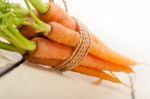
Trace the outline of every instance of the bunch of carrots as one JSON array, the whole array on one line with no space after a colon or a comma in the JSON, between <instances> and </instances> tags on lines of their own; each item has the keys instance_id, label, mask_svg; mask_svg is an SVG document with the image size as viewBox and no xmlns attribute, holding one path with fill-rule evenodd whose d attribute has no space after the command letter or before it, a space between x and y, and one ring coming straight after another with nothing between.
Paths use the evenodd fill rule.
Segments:
<instances>
[{"instance_id":1,"label":"bunch of carrots","mask_svg":"<svg viewBox=\"0 0 150 99\"><path fill-rule=\"evenodd\" d=\"M0 41L0 49L2 49L19 53L27 60L34 63L38 64L47 65L53 67L60 64L71 56L76 46L80 40L80 28L76 22L69 14L56 4L53 2L45 3L41 0L24 0L26 5L28 9L23 8L20 4L11 3L7 0L0 0L0 37L6 40L4 41ZM90 32L90 36L92 40L88 55L82 60L80 65L73 69L72 71L91 76L111 81L117 83L122 83L119 79L113 75L106 73L105 71L112 72L119 72L132 73L133 71L131 67L138 63L120 54L115 52L109 48L101 41L92 34ZM32 4L35 10L31 10L30 4Z\"/></svg>"}]
</instances>

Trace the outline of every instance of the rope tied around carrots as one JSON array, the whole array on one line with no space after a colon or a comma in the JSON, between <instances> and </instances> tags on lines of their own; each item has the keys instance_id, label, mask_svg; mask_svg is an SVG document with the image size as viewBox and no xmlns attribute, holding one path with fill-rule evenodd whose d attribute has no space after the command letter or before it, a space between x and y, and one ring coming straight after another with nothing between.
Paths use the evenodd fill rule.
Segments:
<instances>
[{"instance_id":1,"label":"rope tied around carrots","mask_svg":"<svg viewBox=\"0 0 150 99\"><path fill-rule=\"evenodd\" d=\"M85 25L84 25L77 19L73 17L75 20L80 29L80 41L76 47L73 53L69 58L59 65L58 64L55 68L54 66L54 69L62 72L71 70L73 69L80 64L80 63L85 56L87 56L87 54L88 54L91 43L91 38L89 34L89 32Z\"/></svg>"},{"instance_id":2,"label":"rope tied around carrots","mask_svg":"<svg viewBox=\"0 0 150 99\"><path fill-rule=\"evenodd\" d=\"M85 25L80 22L77 18L73 17L73 19L77 22L75 23L79 26L80 32L79 31L80 37L80 41L74 50L73 54L66 60L62 63L61 64L54 67L53 69L63 72L71 70L75 68L75 67L80 65L80 63L84 57L86 57L89 51L90 46L91 44L91 40L88 29L87 29ZM68 12L68 9L67 4L65 0L62 0L62 1L64 5L65 11ZM54 0L50 0L50 2L54 2Z\"/></svg>"}]
</instances>

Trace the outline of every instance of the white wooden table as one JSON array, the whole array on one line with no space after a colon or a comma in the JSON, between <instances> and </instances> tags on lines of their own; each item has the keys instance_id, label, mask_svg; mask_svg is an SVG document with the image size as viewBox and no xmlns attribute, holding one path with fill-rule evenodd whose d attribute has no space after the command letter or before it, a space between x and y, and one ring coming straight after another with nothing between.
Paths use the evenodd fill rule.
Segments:
<instances>
[{"instance_id":1,"label":"white wooden table","mask_svg":"<svg viewBox=\"0 0 150 99\"><path fill-rule=\"evenodd\" d=\"M32 98L39 99L53 99L51 98L60 99L109 99L112 97L115 99L131 99L131 92L130 88L124 87L126 86L111 83L106 81L102 81L99 85L94 84L94 81L96 81L96 79L85 76L75 73L69 72L62 74L49 70L39 69L41 68L36 68L37 65L28 63L25 63L8 74L2 78L0 78L0 98L3 99L34 99ZM135 82L135 86L136 92L135 90L136 99L142 99L140 98L149 99L150 85L149 86L150 80L149 74L150 68L148 67L140 67L136 68L137 77ZM119 73L120 78L125 82L128 83L128 77L125 75L120 75ZM5 61L4 59L0 59L0 61Z\"/></svg>"}]
</instances>

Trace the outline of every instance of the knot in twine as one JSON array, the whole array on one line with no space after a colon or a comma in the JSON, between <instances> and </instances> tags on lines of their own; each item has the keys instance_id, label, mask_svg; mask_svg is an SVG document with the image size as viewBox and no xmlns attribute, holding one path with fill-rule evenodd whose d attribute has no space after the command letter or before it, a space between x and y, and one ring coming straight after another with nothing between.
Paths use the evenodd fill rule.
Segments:
<instances>
[{"instance_id":1,"label":"knot in twine","mask_svg":"<svg viewBox=\"0 0 150 99\"><path fill-rule=\"evenodd\" d=\"M63 72L71 70L80 65L81 62L84 57L88 55L86 54L88 54L91 43L91 39L89 33L89 32L85 25L83 25L80 21L75 18L74 18L76 22L80 29L79 33L80 35L80 40L73 52L71 56L66 60L59 65L55 66L53 69Z\"/></svg>"}]
</instances>

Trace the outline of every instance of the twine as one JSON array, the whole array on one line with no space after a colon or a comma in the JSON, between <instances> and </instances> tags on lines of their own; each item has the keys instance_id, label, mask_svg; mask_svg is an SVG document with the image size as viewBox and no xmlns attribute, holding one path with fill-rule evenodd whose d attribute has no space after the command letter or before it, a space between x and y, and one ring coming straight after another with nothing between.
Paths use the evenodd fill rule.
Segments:
<instances>
[{"instance_id":1,"label":"twine","mask_svg":"<svg viewBox=\"0 0 150 99\"><path fill-rule=\"evenodd\" d=\"M65 11L68 12L68 8L66 0L62 0L63 3L65 8Z\"/></svg>"},{"instance_id":2,"label":"twine","mask_svg":"<svg viewBox=\"0 0 150 99\"><path fill-rule=\"evenodd\" d=\"M89 32L85 25L83 25L80 21L75 18L74 18L77 23L78 27L79 25L80 31L80 40L75 49L73 52L73 53L69 58L59 65L55 66L54 69L62 72L71 70L75 68L77 66L79 66L83 58L88 54L91 43L91 39L89 33Z\"/></svg>"},{"instance_id":3,"label":"twine","mask_svg":"<svg viewBox=\"0 0 150 99\"><path fill-rule=\"evenodd\" d=\"M83 58L88 54L91 43L91 39L89 33L89 32L85 25L84 25L77 19L73 17L80 29L80 40L73 52L71 56L66 60L59 65L56 66L52 69L57 70L63 72L68 71L73 69L77 66L79 66ZM63 3L65 8L65 11L68 12L68 8L67 5L66 0L62 0ZM54 0L49 0L50 2L54 2Z\"/></svg>"}]
</instances>

